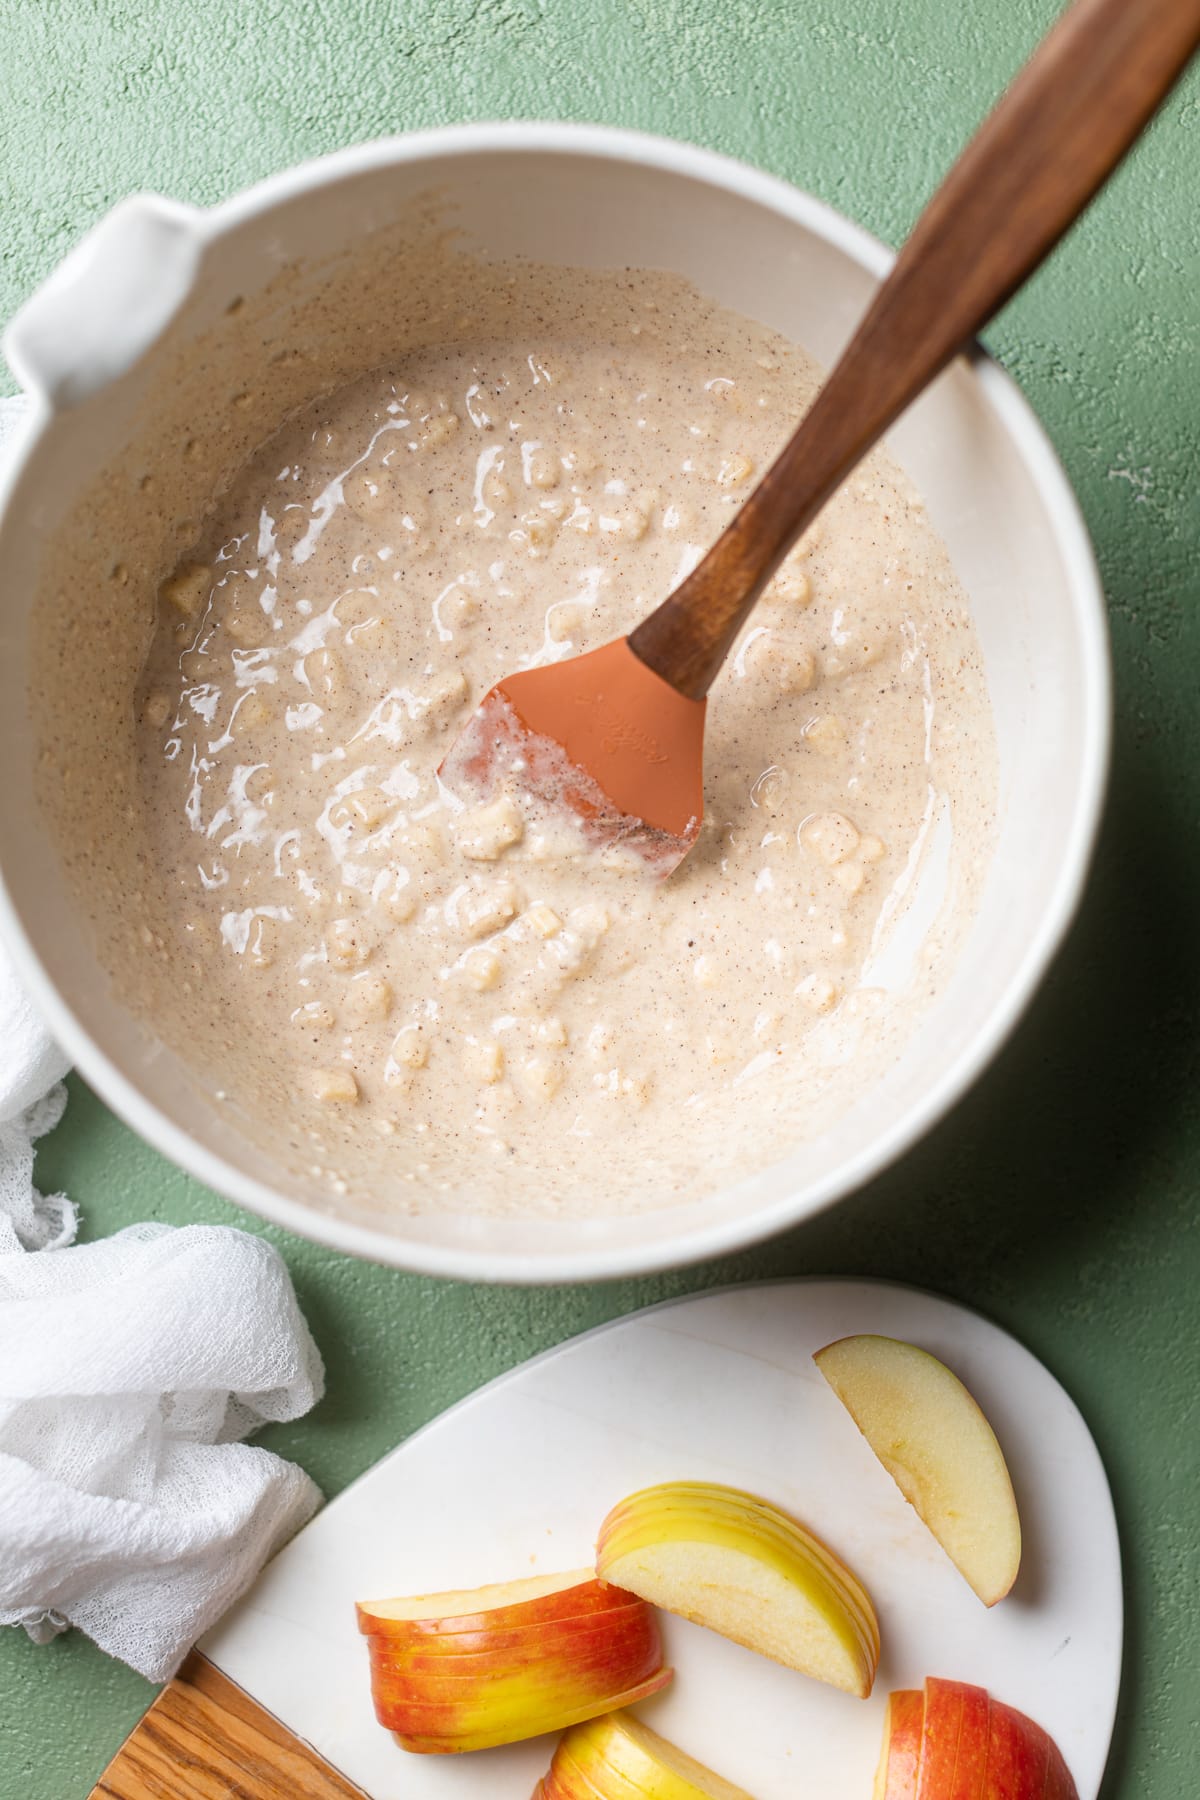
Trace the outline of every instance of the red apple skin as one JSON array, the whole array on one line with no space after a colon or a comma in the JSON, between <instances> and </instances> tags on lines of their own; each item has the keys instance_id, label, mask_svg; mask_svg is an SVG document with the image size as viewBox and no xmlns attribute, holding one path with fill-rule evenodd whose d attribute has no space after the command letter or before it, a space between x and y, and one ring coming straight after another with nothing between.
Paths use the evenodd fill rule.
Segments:
<instances>
[{"instance_id":1,"label":"red apple skin","mask_svg":"<svg viewBox=\"0 0 1200 1800\"><path fill-rule=\"evenodd\" d=\"M592 1577L557 1592L481 1611L415 1620L386 1619L373 1612L370 1603L357 1603L356 1612L360 1631L367 1636L427 1639L472 1632L493 1633L503 1628L545 1624L552 1619L572 1619L595 1613L608 1613L617 1605L642 1605L638 1597Z\"/></svg>"},{"instance_id":2,"label":"red apple skin","mask_svg":"<svg viewBox=\"0 0 1200 1800\"><path fill-rule=\"evenodd\" d=\"M372 1638L369 1643L372 1669L377 1678L426 1688L434 1682L504 1675L564 1656L575 1666L584 1666L589 1660L608 1661L627 1654L635 1655L648 1638L647 1606L640 1601L637 1608L621 1608L607 1617L553 1621L543 1628L529 1627L497 1633L495 1643L485 1634L439 1638L434 1646L410 1648L394 1638ZM460 1642L472 1646L461 1651L456 1647Z\"/></svg>"},{"instance_id":3,"label":"red apple skin","mask_svg":"<svg viewBox=\"0 0 1200 1800\"><path fill-rule=\"evenodd\" d=\"M989 1735L989 1698L986 1690L967 1684L963 1697L961 1729L957 1756L947 1800L986 1800L986 1771Z\"/></svg>"},{"instance_id":4,"label":"red apple skin","mask_svg":"<svg viewBox=\"0 0 1200 1800\"><path fill-rule=\"evenodd\" d=\"M990 1709L987 1776L990 1800L1043 1800L1048 1762L1049 1737L1023 1715L1002 1703L992 1702Z\"/></svg>"},{"instance_id":5,"label":"red apple skin","mask_svg":"<svg viewBox=\"0 0 1200 1800\"><path fill-rule=\"evenodd\" d=\"M1014 1708L993 1700L989 1710L989 1741L987 1771L987 1800L1078 1800L1077 1789L1057 1746L1044 1728Z\"/></svg>"},{"instance_id":6,"label":"red apple skin","mask_svg":"<svg viewBox=\"0 0 1200 1800\"><path fill-rule=\"evenodd\" d=\"M635 1622L646 1603L631 1595L629 1602L602 1612L596 1611L568 1618L534 1619L521 1625L471 1629L467 1631L420 1631L409 1634L364 1632L369 1641L380 1653L403 1657L418 1656L433 1660L446 1656L455 1658L520 1649L532 1635L544 1635L551 1631L564 1630L581 1638L590 1632L602 1634Z\"/></svg>"},{"instance_id":7,"label":"red apple skin","mask_svg":"<svg viewBox=\"0 0 1200 1800\"><path fill-rule=\"evenodd\" d=\"M632 1688L583 1705L575 1705L568 1714L564 1703L552 1717L549 1713L538 1717L526 1712L524 1725L517 1727L470 1729L460 1708L409 1709L408 1729L390 1728L401 1749L416 1754L449 1755L490 1748L559 1730L601 1713L635 1705L657 1693L671 1681L673 1672L669 1666L663 1666L651 1677Z\"/></svg>"},{"instance_id":8,"label":"red apple skin","mask_svg":"<svg viewBox=\"0 0 1200 1800\"><path fill-rule=\"evenodd\" d=\"M539 1792L535 1793L534 1800L604 1800L602 1796L583 1772L573 1765L564 1773L556 1760L541 1781Z\"/></svg>"},{"instance_id":9,"label":"red apple skin","mask_svg":"<svg viewBox=\"0 0 1200 1800\"><path fill-rule=\"evenodd\" d=\"M921 1690L898 1690L889 1696L886 1720L887 1746L883 1800L917 1800L918 1783L924 1720L925 1699Z\"/></svg>"},{"instance_id":10,"label":"red apple skin","mask_svg":"<svg viewBox=\"0 0 1200 1800\"><path fill-rule=\"evenodd\" d=\"M1062 1755L1056 1743L1050 1738L1050 1747L1043 1800L1079 1800L1077 1787Z\"/></svg>"},{"instance_id":11,"label":"red apple skin","mask_svg":"<svg viewBox=\"0 0 1200 1800\"><path fill-rule=\"evenodd\" d=\"M578 1665L565 1661L527 1665L506 1675L488 1674L476 1679L431 1682L425 1689L372 1673L371 1692L379 1724L403 1736L438 1737L473 1734L476 1721L489 1720L502 1711L515 1727L515 1736L501 1739L505 1742L564 1728L568 1724L615 1709L619 1698L655 1679L663 1670L661 1648L656 1642L642 1657ZM539 1723L524 1728L535 1716Z\"/></svg>"},{"instance_id":12,"label":"red apple skin","mask_svg":"<svg viewBox=\"0 0 1200 1800\"><path fill-rule=\"evenodd\" d=\"M368 1632L372 1695L378 1721L406 1747L424 1753L448 1753L483 1748L553 1731L644 1697L670 1680L670 1670L664 1667L658 1617L652 1606L620 1589L588 1580L572 1589L493 1609L503 1622L494 1634L478 1625L488 1614L465 1615L472 1629L458 1632ZM583 1611L567 1597L585 1587Z\"/></svg>"},{"instance_id":13,"label":"red apple skin","mask_svg":"<svg viewBox=\"0 0 1200 1800\"><path fill-rule=\"evenodd\" d=\"M638 1636L592 1641L581 1647L561 1638L533 1647L521 1655L497 1659L477 1656L459 1664L443 1658L434 1669L413 1669L372 1658L372 1691L377 1710L463 1704L470 1696L491 1689L535 1684L542 1693L577 1691L583 1683L599 1687L616 1676L620 1687L627 1687L655 1672L663 1663L657 1620L649 1619Z\"/></svg>"},{"instance_id":14,"label":"red apple skin","mask_svg":"<svg viewBox=\"0 0 1200 1800\"><path fill-rule=\"evenodd\" d=\"M986 1690L972 1685L930 1677L925 1682L923 1731L916 1800L985 1800L989 1738L989 1699Z\"/></svg>"}]
</instances>

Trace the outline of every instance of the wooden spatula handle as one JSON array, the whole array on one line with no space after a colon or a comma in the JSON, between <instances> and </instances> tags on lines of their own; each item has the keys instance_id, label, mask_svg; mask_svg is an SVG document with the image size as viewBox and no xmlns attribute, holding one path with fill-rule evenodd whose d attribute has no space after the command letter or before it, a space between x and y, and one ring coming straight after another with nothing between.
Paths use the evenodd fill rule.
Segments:
<instances>
[{"instance_id":1,"label":"wooden spatula handle","mask_svg":"<svg viewBox=\"0 0 1200 1800\"><path fill-rule=\"evenodd\" d=\"M951 170L925 210L865 318L794 436L728 529L682 585L629 636L641 660L686 696L697 699L708 691L736 634L784 554L847 474L902 412L1040 264L1121 158L1200 45L1200 0L1077 0L1055 26Z\"/></svg>"}]
</instances>

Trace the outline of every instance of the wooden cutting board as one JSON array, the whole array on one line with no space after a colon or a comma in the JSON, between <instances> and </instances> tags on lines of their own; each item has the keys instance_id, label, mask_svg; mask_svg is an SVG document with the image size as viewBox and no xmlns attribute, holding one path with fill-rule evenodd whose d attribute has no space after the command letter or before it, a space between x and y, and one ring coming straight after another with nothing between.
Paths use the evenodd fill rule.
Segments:
<instances>
[{"instance_id":1,"label":"wooden cutting board","mask_svg":"<svg viewBox=\"0 0 1200 1800\"><path fill-rule=\"evenodd\" d=\"M663 1623L675 1684L640 1711L658 1729L761 1800L813 1800L870 1795L886 1692L933 1674L975 1681L1042 1722L1060 1744L1084 1800L1096 1800L1115 1714L1123 1641L1119 1547L1107 1480L1086 1424L1048 1371L1011 1338L976 1315L931 1295L883 1283L811 1281L745 1286L654 1307L569 1342L491 1384L420 1431L337 1498L285 1548L158 1698L92 1792L109 1800L457 1800L527 1800L553 1749L547 1739L463 1758L407 1756L373 1720L365 1648L354 1623L354 1599L466 1586L587 1563L600 1518L623 1493L673 1476L725 1481L765 1494L814 1527L861 1575L877 1604L884 1646L874 1697L862 1703L798 1676L679 1619ZM878 1331L922 1344L959 1372L993 1421L1011 1467L1026 1536L1022 1570L1012 1596L990 1612L977 1601L885 1474L812 1364L811 1353L836 1336Z\"/></svg>"},{"instance_id":2,"label":"wooden cutting board","mask_svg":"<svg viewBox=\"0 0 1200 1800\"><path fill-rule=\"evenodd\" d=\"M167 1684L92 1791L91 1800L215 1800L233 1796L243 1800L362 1800L363 1790L352 1785L198 1651L193 1651L173 1680Z\"/></svg>"}]
</instances>

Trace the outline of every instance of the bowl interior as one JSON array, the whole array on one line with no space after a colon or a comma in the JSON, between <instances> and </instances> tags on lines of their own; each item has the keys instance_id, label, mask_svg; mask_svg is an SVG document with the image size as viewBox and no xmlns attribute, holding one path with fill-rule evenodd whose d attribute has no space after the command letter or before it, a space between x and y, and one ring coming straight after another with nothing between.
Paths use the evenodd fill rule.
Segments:
<instances>
[{"instance_id":1,"label":"bowl interior","mask_svg":"<svg viewBox=\"0 0 1200 1800\"><path fill-rule=\"evenodd\" d=\"M956 363L892 434L889 448L922 492L972 602L994 713L1000 776L998 837L978 912L949 981L886 1077L831 1129L767 1171L701 1201L625 1218L527 1222L438 1214L347 1217L249 1143L115 989L97 952L96 926L38 806L36 769L46 721L31 719L28 675L33 611L94 607L101 634L64 634L61 694L64 715L88 695L91 731L116 718L145 634L146 595L100 586L122 554L119 528L100 523L84 502L99 476L136 470L139 446L155 443L167 495L204 492L240 455L236 434L189 468L180 449L188 380L217 381L248 330L261 334L277 416L336 365L354 373L436 327L402 291L381 312L378 344L339 343L319 301L362 260L367 239L400 251L412 218L433 208L478 256L588 267L665 269L687 277L709 296L788 335L826 366L833 361L871 296L884 257L869 239L789 188L698 153L602 134L529 131L402 140L330 162L319 185L287 178L197 220L202 251L196 287L172 325L124 377L48 419L18 474L0 533L7 585L0 625L0 752L7 782L0 851L13 928L58 1032L91 1079L133 1126L206 1181L292 1228L400 1265L491 1279L563 1279L647 1269L720 1251L804 1216L879 1168L936 1118L997 1045L1027 998L1071 912L1090 848L1103 779L1107 721L1106 662L1093 566L1065 481L1030 415L1003 376L984 360ZM60 548L68 539L95 592L66 594ZM241 425L246 447L274 424L257 410ZM303 339L307 360L287 360L291 341ZM164 501L163 534L179 524Z\"/></svg>"}]
</instances>

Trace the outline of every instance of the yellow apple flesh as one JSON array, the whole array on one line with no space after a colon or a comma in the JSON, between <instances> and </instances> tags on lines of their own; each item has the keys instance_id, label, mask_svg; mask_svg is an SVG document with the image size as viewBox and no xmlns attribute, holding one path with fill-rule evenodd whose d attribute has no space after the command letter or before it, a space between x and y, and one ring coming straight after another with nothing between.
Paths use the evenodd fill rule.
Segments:
<instances>
[{"instance_id":1,"label":"yellow apple flesh","mask_svg":"<svg viewBox=\"0 0 1200 1800\"><path fill-rule=\"evenodd\" d=\"M750 1796L711 1771L626 1713L612 1713L571 1729L561 1739L540 1791L545 1800L751 1800Z\"/></svg>"},{"instance_id":2,"label":"yellow apple flesh","mask_svg":"<svg viewBox=\"0 0 1200 1800\"><path fill-rule=\"evenodd\" d=\"M868 1595L844 1564L797 1521L756 1496L716 1484L680 1482L643 1490L618 1504L603 1522L597 1547L597 1574L662 1608L705 1626L772 1659L862 1698L870 1693L879 1651L878 1625Z\"/></svg>"},{"instance_id":3,"label":"yellow apple flesh","mask_svg":"<svg viewBox=\"0 0 1200 1800\"><path fill-rule=\"evenodd\" d=\"M573 1571L569 1576L543 1577L479 1590L359 1604L359 1626L368 1639L375 1715L406 1749L422 1753L454 1753L493 1747L564 1728L654 1693L668 1682L672 1672L663 1663L660 1632L654 1610L641 1599L597 1579L591 1571Z\"/></svg>"},{"instance_id":4,"label":"yellow apple flesh","mask_svg":"<svg viewBox=\"0 0 1200 1800\"><path fill-rule=\"evenodd\" d=\"M929 1353L896 1339L863 1334L838 1340L815 1354L814 1362L856 1423L874 1453L981 1600L990 1607L1010 1592L1021 1561L1021 1531L1011 1480L997 1438L980 1408L957 1376Z\"/></svg>"},{"instance_id":5,"label":"yellow apple flesh","mask_svg":"<svg viewBox=\"0 0 1200 1800\"><path fill-rule=\"evenodd\" d=\"M728 1497L734 1494L747 1519L754 1517L765 1539L775 1542L784 1555L794 1554L797 1531L803 1529L780 1509L754 1495L710 1484L682 1481L669 1484L669 1494L660 1502L663 1514L683 1509L694 1518L701 1513L723 1524L728 1520ZM850 1569L811 1533L804 1532L804 1541L841 1593L865 1657L873 1667L878 1661L880 1646L879 1627L869 1595ZM611 1510L606 1525L612 1532L625 1523L628 1501L623 1501ZM714 1505L712 1498L714 1492L720 1497Z\"/></svg>"}]
</instances>

